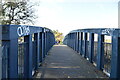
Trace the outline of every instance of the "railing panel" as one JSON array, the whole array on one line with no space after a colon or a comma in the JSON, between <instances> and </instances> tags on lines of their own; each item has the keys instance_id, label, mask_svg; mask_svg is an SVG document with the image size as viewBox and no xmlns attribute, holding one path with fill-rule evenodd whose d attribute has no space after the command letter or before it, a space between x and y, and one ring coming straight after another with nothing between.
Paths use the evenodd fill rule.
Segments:
<instances>
[{"instance_id":1,"label":"railing panel","mask_svg":"<svg viewBox=\"0 0 120 80\"><path fill-rule=\"evenodd\" d=\"M79 53L86 58L98 68L96 69L102 70L111 78L120 78L120 63L119 65L120 61L120 29L110 28L98 28L94 29L80 29L71 31L68 35L66 35L64 40L66 41L64 43L68 45L71 43L67 42L71 39L69 38L68 37L69 34L80 33L79 44ZM104 41L104 39L106 36L110 36L111 38L111 42L107 41L108 42ZM85 33L90 34L89 36L88 35L83 34ZM74 38L75 36L73 35L70 37ZM87 37L87 42L86 39L86 35ZM89 37L89 39L88 41L88 37ZM71 45L73 44L72 42ZM73 48L75 47L70 47Z\"/></svg>"},{"instance_id":2,"label":"railing panel","mask_svg":"<svg viewBox=\"0 0 120 80\"><path fill-rule=\"evenodd\" d=\"M2 78L32 78L33 74L33 70L35 72L38 67L43 60L42 58L44 57L45 59L45 56L49 50L54 44L55 42L54 35L50 29L39 27L34 26L20 25L0 25L0 27L3 27L2 40L2 52L0 56L0 59L2 70L0 73L1 75L2 73ZM50 36L45 36L44 34L48 34ZM7 43L7 46L3 44ZM49 39L49 43L47 40ZM34 34L33 36L31 35ZM44 41L45 39L46 41Z\"/></svg>"},{"instance_id":3,"label":"railing panel","mask_svg":"<svg viewBox=\"0 0 120 80\"><path fill-rule=\"evenodd\" d=\"M94 51L93 58L93 62L96 67L97 63L97 54L98 42L98 35L96 34L94 34L94 44L93 42L94 46Z\"/></svg>"},{"instance_id":4,"label":"railing panel","mask_svg":"<svg viewBox=\"0 0 120 80\"><path fill-rule=\"evenodd\" d=\"M112 51L112 47L111 36L105 36L104 43L103 42L104 46L104 71L108 73L109 75L111 71L111 59ZM107 38L107 39L106 40L106 38Z\"/></svg>"},{"instance_id":5,"label":"railing panel","mask_svg":"<svg viewBox=\"0 0 120 80\"><path fill-rule=\"evenodd\" d=\"M2 48L2 69L3 67L2 72L2 77L4 78L8 78L9 73L8 75L9 67L9 46L7 45L3 45Z\"/></svg>"},{"instance_id":6,"label":"railing panel","mask_svg":"<svg viewBox=\"0 0 120 80\"><path fill-rule=\"evenodd\" d=\"M90 51L89 41L86 42L87 47L86 50L87 48L86 53L86 58L89 58L89 52L90 54L89 50Z\"/></svg>"},{"instance_id":7,"label":"railing panel","mask_svg":"<svg viewBox=\"0 0 120 80\"><path fill-rule=\"evenodd\" d=\"M111 66L110 68L111 60L111 53L112 47L111 43L104 43L104 70L109 73L110 73L110 72Z\"/></svg>"},{"instance_id":8,"label":"railing panel","mask_svg":"<svg viewBox=\"0 0 120 80\"><path fill-rule=\"evenodd\" d=\"M24 54L25 54L24 50L25 48L24 43L20 44L18 46L18 76L19 78L23 78L24 76Z\"/></svg>"},{"instance_id":9,"label":"railing panel","mask_svg":"<svg viewBox=\"0 0 120 80\"><path fill-rule=\"evenodd\" d=\"M97 60L97 48L98 42L94 42L94 49L93 60L93 64L94 62L96 66Z\"/></svg>"},{"instance_id":10,"label":"railing panel","mask_svg":"<svg viewBox=\"0 0 120 80\"><path fill-rule=\"evenodd\" d=\"M87 51L86 49L86 58L89 59L90 48L89 41L90 40L89 37L89 33L87 33L87 37L86 46Z\"/></svg>"},{"instance_id":11,"label":"railing panel","mask_svg":"<svg viewBox=\"0 0 120 80\"><path fill-rule=\"evenodd\" d=\"M82 40L82 45L81 52L82 56L84 53L84 40Z\"/></svg>"},{"instance_id":12,"label":"railing panel","mask_svg":"<svg viewBox=\"0 0 120 80\"><path fill-rule=\"evenodd\" d=\"M33 56L32 54L33 64L32 63L33 67L32 65L33 71L36 69L37 59L37 48L36 43L37 41L36 40L32 42L33 46L32 44L33 48Z\"/></svg>"}]
</instances>

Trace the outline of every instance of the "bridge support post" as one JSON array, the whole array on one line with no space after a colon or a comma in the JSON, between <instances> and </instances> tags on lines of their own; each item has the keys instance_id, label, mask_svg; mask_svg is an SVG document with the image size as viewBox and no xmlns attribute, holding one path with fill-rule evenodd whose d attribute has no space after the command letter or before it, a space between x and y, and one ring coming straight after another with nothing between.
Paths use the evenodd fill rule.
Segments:
<instances>
[{"instance_id":1,"label":"bridge support post","mask_svg":"<svg viewBox=\"0 0 120 80\"><path fill-rule=\"evenodd\" d=\"M69 34L68 39L69 39L68 42L68 46L72 48L73 48L73 45L71 41L72 39L72 34Z\"/></svg>"},{"instance_id":2,"label":"bridge support post","mask_svg":"<svg viewBox=\"0 0 120 80\"><path fill-rule=\"evenodd\" d=\"M78 45L77 47L78 44L76 43L78 42L77 38L78 40L77 33L76 31L75 38L75 51L77 52Z\"/></svg>"},{"instance_id":3,"label":"bridge support post","mask_svg":"<svg viewBox=\"0 0 120 80\"><path fill-rule=\"evenodd\" d=\"M77 51L79 54L79 32L77 32Z\"/></svg>"},{"instance_id":4,"label":"bridge support post","mask_svg":"<svg viewBox=\"0 0 120 80\"><path fill-rule=\"evenodd\" d=\"M78 43L79 41L78 46L79 44L78 51L79 55L80 53L81 46L80 48L81 44L80 45L81 41L81 32L79 32L79 39Z\"/></svg>"},{"instance_id":5,"label":"bridge support post","mask_svg":"<svg viewBox=\"0 0 120 80\"><path fill-rule=\"evenodd\" d=\"M32 48L33 48L32 45L32 33L31 35L25 36L25 42L27 42L28 43L26 52L25 57L26 55L25 62L25 69L26 67L25 72L24 75L25 73L25 78L32 78L32 51L33 53Z\"/></svg>"},{"instance_id":6,"label":"bridge support post","mask_svg":"<svg viewBox=\"0 0 120 80\"><path fill-rule=\"evenodd\" d=\"M74 49L74 38L73 40L74 37L72 32L70 35L70 38L71 48Z\"/></svg>"},{"instance_id":7,"label":"bridge support post","mask_svg":"<svg viewBox=\"0 0 120 80\"><path fill-rule=\"evenodd\" d=\"M33 51L32 47L33 49L32 44L32 35L29 35L29 78L32 78L32 62L33 64L32 59L32 51L33 53L32 49Z\"/></svg>"},{"instance_id":8,"label":"bridge support post","mask_svg":"<svg viewBox=\"0 0 120 80\"><path fill-rule=\"evenodd\" d=\"M80 50L79 48L80 52L81 56L82 54L82 46L83 42L82 44L83 36L83 32L80 32Z\"/></svg>"},{"instance_id":9,"label":"bridge support post","mask_svg":"<svg viewBox=\"0 0 120 80\"><path fill-rule=\"evenodd\" d=\"M71 33L70 36L70 42L68 42L72 45L69 46L73 49L74 48L73 37L73 33Z\"/></svg>"},{"instance_id":10,"label":"bridge support post","mask_svg":"<svg viewBox=\"0 0 120 80\"><path fill-rule=\"evenodd\" d=\"M73 41L74 46L73 49L74 51L76 47L76 33L73 33L73 38L74 36Z\"/></svg>"},{"instance_id":11,"label":"bridge support post","mask_svg":"<svg viewBox=\"0 0 120 80\"><path fill-rule=\"evenodd\" d=\"M120 78L120 37L117 36L120 35L116 32L118 31L114 31L114 36L112 36L112 57L111 62L112 60L111 65L111 69L110 78Z\"/></svg>"},{"instance_id":12,"label":"bridge support post","mask_svg":"<svg viewBox=\"0 0 120 80\"><path fill-rule=\"evenodd\" d=\"M8 57L9 51L8 47L9 49L9 42L11 41L7 40L6 40L2 41L2 42L0 46L1 47L0 60L0 73L1 79L0 80L2 80L2 78L5 79L3 78L8 78L9 76L7 75L9 75L8 71L8 67L9 59L8 61L9 55Z\"/></svg>"},{"instance_id":13,"label":"bridge support post","mask_svg":"<svg viewBox=\"0 0 120 80\"><path fill-rule=\"evenodd\" d=\"M9 76L8 74L9 78L18 78L18 39L17 38L15 39L10 40L9 45L10 43L10 47L9 50L10 48L9 59L9 74L8 72Z\"/></svg>"},{"instance_id":14,"label":"bridge support post","mask_svg":"<svg viewBox=\"0 0 120 80\"><path fill-rule=\"evenodd\" d=\"M39 35L40 35L39 37L39 41L40 49L39 47L40 50L39 57L39 61L41 64L42 60L42 32L40 32Z\"/></svg>"},{"instance_id":15,"label":"bridge support post","mask_svg":"<svg viewBox=\"0 0 120 80\"><path fill-rule=\"evenodd\" d=\"M75 34L75 40L74 38L75 42L75 50L74 48L75 52L77 48L77 33L73 33Z\"/></svg>"},{"instance_id":16,"label":"bridge support post","mask_svg":"<svg viewBox=\"0 0 120 80\"><path fill-rule=\"evenodd\" d=\"M72 45L72 49L74 50L74 33L72 33L71 36L72 37L71 41Z\"/></svg>"},{"instance_id":17,"label":"bridge support post","mask_svg":"<svg viewBox=\"0 0 120 80\"><path fill-rule=\"evenodd\" d=\"M104 65L103 66L104 53L104 44L103 46L104 39L104 35L98 35L98 46L97 50L98 48L97 53L97 68L100 70L102 70Z\"/></svg>"},{"instance_id":18,"label":"bridge support post","mask_svg":"<svg viewBox=\"0 0 120 80\"><path fill-rule=\"evenodd\" d=\"M69 42L70 38L69 40L69 34L67 37L67 41L66 45L69 46Z\"/></svg>"},{"instance_id":19,"label":"bridge support post","mask_svg":"<svg viewBox=\"0 0 120 80\"><path fill-rule=\"evenodd\" d=\"M75 35L75 40L76 38L75 43L75 51L78 52L77 49L78 51L78 32L76 32Z\"/></svg>"},{"instance_id":20,"label":"bridge support post","mask_svg":"<svg viewBox=\"0 0 120 80\"><path fill-rule=\"evenodd\" d=\"M0 41L0 80L2 79L2 40ZM2 32L2 31L1 31ZM0 34L1 34L1 33ZM1 36L1 35L0 35Z\"/></svg>"},{"instance_id":21,"label":"bridge support post","mask_svg":"<svg viewBox=\"0 0 120 80\"><path fill-rule=\"evenodd\" d=\"M2 53L0 53L0 58L1 66L0 64L1 68L0 66L1 70L1 78L18 78L18 58L17 60L18 54L18 44L17 46L18 42L18 39L16 38L17 39L4 40L2 41L2 45L0 46L3 46L2 51Z\"/></svg>"},{"instance_id":22,"label":"bridge support post","mask_svg":"<svg viewBox=\"0 0 120 80\"><path fill-rule=\"evenodd\" d=\"M36 63L35 70L37 70L39 66L39 59L40 49L40 45L39 41L40 37L39 38L40 34L39 36L40 33L35 33L34 40L35 38L36 44L36 53L32 53L35 54L36 54L35 61L36 62L35 65Z\"/></svg>"},{"instance_id":23,"label":"bridge support post","mask_svg":"<svg viewBox=\"0 0 120 80\"><path fill-rule=\"evenodd\" d=\"M46 31L44 35L45 39L45 57L47 54L47 42L46 44L47 40L47 36L45 35L47 34Z\"/></svg>"},{"instance_id":24,"label":"bridge support post","mask_svg":"<svg viewBox=\"0 0 120 80\"><path fill-rule=\"evenodd\" d=\"M94 33L88 33L90 34L89 37L89 49L90 47L89 51L90 49L89 54L89 60L92 64L93 55L94 51Z\"/></svg>"},{"instance_id":25,"label":"bridge support post","mask_svg":"<svg viewBox=\"0 0 120 80\"><path fill-rule=\"evenodd\" d=\"M49 47L48 43L49 37L48 36L48 32L46 32L46 56L48 53L48 47Z\"/></svg>"},{"instance_id":26,"label":"bridge support post","mask_svg":"<svg viewBox=\"0 0 120 80\"><path fill-rule=\"evenodd\" d=\"M87 33L84 33L84 58L86 58L87 46Z\"/></svg>"},{"instance_id":27,"label":"bridge support post","mask_svg":"<svg viewBox=\"0 0 120 80\"><path fill-rule=\"evenodd\" d=\"M40 59L40 33L37 33L37 68L38 70L39 65L40 61L39 63Z\"/></svg>"},{"instance_id":28,"label":"bridge support post","mask_svg":"<svg viewBox=\"0 0 120 80\"><path fill-rule=\"evenodd\" d=\"M43 27L42 36L42 62L45 57L45 36L44 29Z\"/></svg>"},{"instance_id":29,"label":"bridge support post","mask_svg":"<svg viewBox=\"0 0 120 80\"><path fill-rule=\"evenodd\" d=\"M68 39L69 37L68 43L69 47L73 48L72 36L72 34L69 34L69 35Z\"/></svg>"}]
</instances>

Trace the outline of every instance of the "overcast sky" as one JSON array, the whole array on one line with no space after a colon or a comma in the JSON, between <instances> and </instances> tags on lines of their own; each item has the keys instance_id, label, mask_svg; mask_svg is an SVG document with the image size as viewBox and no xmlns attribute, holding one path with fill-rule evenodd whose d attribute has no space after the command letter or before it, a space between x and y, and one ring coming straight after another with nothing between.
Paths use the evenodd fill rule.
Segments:
<instances>
[{"instance_id":1,"label":"overcast sky","mask_svg":"<svg viewBox=\"0 0 120 80\"><path fill-rule=\"evenodd\" d=\"M53 30L59 30L59 31L64 33L64 35L68 33L69 31L77 29L90 28L117 28L118 26L118 2L119 0L35 0L41 2L40 3L40 6L36 7L37 11L38 18L35 25L45 27L47 27Z\"/></svg>"}]
</instances>

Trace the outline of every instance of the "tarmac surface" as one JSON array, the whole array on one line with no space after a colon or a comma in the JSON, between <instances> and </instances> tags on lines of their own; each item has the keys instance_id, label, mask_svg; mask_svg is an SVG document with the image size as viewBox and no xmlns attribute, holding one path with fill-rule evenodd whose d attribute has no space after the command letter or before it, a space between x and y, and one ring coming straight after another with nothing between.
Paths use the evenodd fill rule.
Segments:
<instances>
[{"instance_id":1,"label":"tarmac surface","mask_svg":"<svg viewBox=\"0 0 120 80\"><path fill-rule=\"evenodd\" d=\"M107 76L101 71L97 70L97 69L94 65L84 58L78 53L73 50L65 45L56 45L51 48L53 49L51 49L43 62L41 67L40 67L36 76L36 78L107 78Z\"/></svg>"}]
</instances>

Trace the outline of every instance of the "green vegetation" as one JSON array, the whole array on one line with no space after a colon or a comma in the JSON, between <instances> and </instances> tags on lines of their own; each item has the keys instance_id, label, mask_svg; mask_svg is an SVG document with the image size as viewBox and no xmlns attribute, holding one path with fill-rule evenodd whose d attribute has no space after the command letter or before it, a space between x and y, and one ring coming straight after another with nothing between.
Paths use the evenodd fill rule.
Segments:
<instances>
[{"instance_id":1,"label":"green vegetation","mask_svg":"<svg viewBox=\"0 0 120 80\"><path fill-rule=\"evenodd\" d=\"M61 43L58 44L62 44L63 37L64 39L63 33L62 33L57 30L53 30L53 32L55 36L56 41Z\"/></svg>"}]
</instances>

